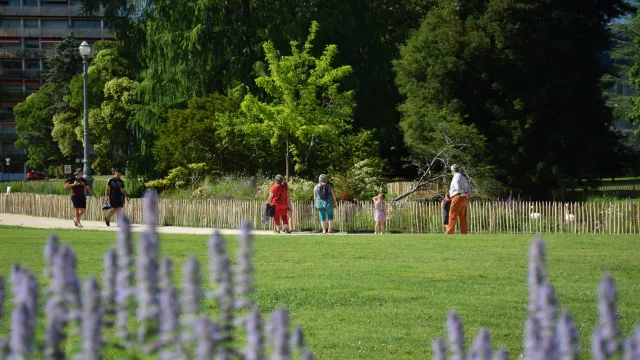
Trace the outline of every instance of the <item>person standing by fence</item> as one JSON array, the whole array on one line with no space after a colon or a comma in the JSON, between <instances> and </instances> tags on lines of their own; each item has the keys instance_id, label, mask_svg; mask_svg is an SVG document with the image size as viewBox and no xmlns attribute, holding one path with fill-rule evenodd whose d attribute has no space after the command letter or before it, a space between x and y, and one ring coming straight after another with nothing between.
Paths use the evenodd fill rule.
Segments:
<instances>
[{"instance_id":1,"label":"person standing by fence","mask_svg":"<svg viewBox=\"0 0 640 360\"><path fill-rule=\"evenodd\" d=\"M441 203L442 212L443 216L443 224L445 228L446 229L449 222L449 216L451 204L451 198L449 192L445 192L444 198Z\"/></svg>"},{"instance_id":2,"label":"person standing by fence","mask_svg":"<svg viewBox=\"0 0 640 360\"><path fill-rule=\"evenodd\" d=\"M65 191L71 189L71 199L74 210L73 218L75 227L82 229L81 218L86 212L87 197L86 199L85 189L89 191L94 197L97 197L91 188L86 179L83 178L83 169L78 168L74 177L69 178L64 186Z\"/></svg>"},{"instance_id":3,"label":"person standing by fence","mask_svg":"<svg viewBox=\"0 0 640 360\"><path fill-rule=\"evenodd\" d=\"M374 203L374 216L375 226L374 228L375 234L383 234L385 225L387 218L385 202L384 203L385 195L381 193L378 196L371 198ZM380 229L380 232L377 230Z\"/></svg>"},{"instance_id":4,"label":"person standing by fence","mask_svg":"<svg viewBox=\"0 0 640 360\"><path fill-rule=\"evenodd\" d=\"M288 186L283 185L284 179L282 175L276 175L275 180L276 184L271 187L269 196L266 203L275 207L274 223L275 225L275 232L280 234L280 227L282 223L282 229L287 233L291 233L288 227L288 221L287 212L290 204L289 197Z\"/></svg>"},{"instance_id":5,"label":"person standing by fence","mask_svg":"<svg viewBox=\"0 0 640 360\"><path fill-rule=\"evenodd\" d=\"M334 218L333 210L337 205L336 197L332 187L328 182L327 174L321 174L319 177L319 184L314 187L314 205L318 211L323 234L334 232L332 230ZM328 226L324 225L328 223Z\"/></svg>"},{"instance_id":6,"label":"person standing by fence","mask_svg":"<svg viewBox=\"0 0 640 360\"><path fill-rule=\"evenodd\" d=\"M454 234L458 217L460 220L460 230L461 234L468 234L467 213L467 209L469 205L470 189L468 181L460 172L459 166L454 164L451 167L453 177L448 194L452 197L449 217L449 221L446 234Z\"/></svg>"},{"instance_id":7,"label":"person standing by fence","mask_svg":"<svg viewBox=\"0 0 640 360\"><path fill-rule=\"evenodd\" d=\"M105 218L105 222L107 226L110 226L110 220L113 215L122 211L125 203L128 200L124 182L121 178L121 174L120 170L116 169L114 171L114 177L109 180L105 189L105 201L108 200L111 208L108 212Z\"/></svg>"}]
</instances>

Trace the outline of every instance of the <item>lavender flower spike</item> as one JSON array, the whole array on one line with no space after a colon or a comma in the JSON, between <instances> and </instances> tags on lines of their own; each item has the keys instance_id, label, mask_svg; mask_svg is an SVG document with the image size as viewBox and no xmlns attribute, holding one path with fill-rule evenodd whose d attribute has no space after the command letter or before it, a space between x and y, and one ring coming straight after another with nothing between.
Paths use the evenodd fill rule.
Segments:
<instances>
[{"instance_id":1,"label":"lavender flower spike","mask_svg":"<svg viewBox=\"0 0 640 360\"><path fill-rule=\"evenodd\" d=\"M449 341L449 346L451 354L450 360L464 360L465 351L464 344L464 338L463 327L461 322L455 311L450 311L447 320L447 326Z\"/></svg>"},{"instance_id":2,"label":"lavender flower spike","mask_svg":"<svg viewBox=\"0 0 640 360\"><path fill-rule=\"evenodd\" d=\"M494 354L493 360L508 360L509 358L509 356L507 352L504 348L499 348Z\"/></svg>"},{"instance_id":3,"label":"lavender flower spike","mask_svg":"<svg viewBox=\"0 0 640 360\"><path fill-rule=\"evenodd\" d=\"M468 358L470 360L491 360L492 350L489 331L485 328L482 328L475 339L473 347L470 354Z\"/></svg>"},{"instance_id":4,"label":"lavender flower spike","mask_svg":"<svg viewBox=\"0 0 640 360\"><path fill-rule=\"evenodd\" d=\"M162 260L160 264L160 274L159 272L160 280L160 288L163 289L173 288L173 284L172 280L174 268L173 263L169 257L165 256Z\"/></svg>"},{"instance_id":5,"label":"lavender flower spike","mask_svg":"<svg viewBox=\"0 0 640 360\"><path fill-rule=\"evenodd\" d=\"M536 359L539 352L539 348L541 341L541 335L540 324L536 316L530 314L526 321L524 339L524 354L523 358L526 360L531 360Z\"/></svg>"},{"instance_id":6,"label":"lavender flower spike","mask_svg":"<svg viewBox=\"0 0 640 360\"><path fill-rule=\"evenodd\" d=\"M225 336L230 337L233 324L234 298L234 293L230 261L226 251L224 241L219 231L215 230L209 241L209 253L210 281L218 286L217 291L212 295L217 299L219 307L219 323Z\"/></svg>"},{"instance_id":7,"label":"lavender flower spike","mask_svg":"<svg viewBox=\"0 0 640 360\"><path fill-rule=\"evenodd\" d=\"M268 327L269 338L273 349L272 360L286 360L290 359L291 353L289 345L289 334L288 330L289 326L289 315L286 309L280 307L271 314L271 316Z\"/></svg>"},{"instance_id":8,"label":"lavender flower spike","mask_svg":"<svg viewBox=\"0 0 640 360\"><path fill-rule=\"evenodd\" d=\"M183 275L184 276L183 283L183 310L187 317L189 322L196 317L200 311L201 280L200 275L200 266L195 256L191 255L187 260L184 266Z\"/></svg>"},{"instance_id":9,"label":"lavender flower spike","mask_svg":"<svg viewBox=\"0 0 640 360\"><path fill-rule=\"evenodd\" d=\"M211 360L215 349L216 341L214 337L217 331L216 327L209 318L204 317L193 322L194 330L195 334L197 335L196 360Z\"/></svg>"},{"instance_id":10,"label":"lavender flower spike","mask_svg":"<svg viewBox=\"0 0 640 360\"><path fill-rule=\"evenodd\" d=\"M252 297L254 292L254 285L255 281L254 276L254 269L252 260L254 255L253 243L254 239L251 230L251 226L248 221L244 221L241 225L238 240L240 246L237 252L238 263L236 271L237 283L236 294L239 298L236 308L252 307L253 303Z\"/></svg>"},{"instance_id":11,"label":"lavender flower spike","mask_svg":"<svg viewBox=\"0 0 640 360\"><path fill-rule=\"evenodd\" d=\"M144 214L144 224L150 227L154 227L158 225L159 216L158 215L158 196L156 192L151 190L146 192L144 196L143 202Z\"/></svg>"},{"instance_id":12,"label":"lavender flower spike","mask_svg":"<svg viewBox=\"0 0 640 360\"><path fill-rule=\"evenodd\" d=\"M538 300L539 296L538 293L541 286L545 283L547 276L546 272L545 251L545 246L544 241L540 238L536 238L530 247L529 258L529 272L528 276L529 298L529 312L536 315L538 311Z\"/></svg>"},{"instance_id":13,"label":"lavender flower spike","mask_svg":"<svg viewBox=\"0 0 640 360\"><path fill-rule=\"evenodd\" d=\"M613 280L609 275L605 275L599 286L598 293L598 306L599 318L593 344L594 348L594 356L599 353L595 350L601 351L601 355L608 359L620 351L621 345L618 338L620 334L618 328L618 324L616 302L616 289ZM598 340L602 344L597 344Z\"/></svg>"},{"instance_id":14,"label":"lavender flower spike","mask_svg":"<svg viewBox=\"0 0 640 360\"><path fill-rule=\"evenodd\" d=\"M117 269L117 254L115 248L111 248L105 253L104 258L103 292L102 296L103 300L105 315L109 317L109 321L112 321L112 317L115 315L116 307L116 291Z\"/></svg>"},{"instance_id":15,"label":"lavender flower spike","mask_svg":"<svg viewBox=\"0 0 640 360\"><path fill-rule=\"evenodd\" d=\"M160 316L160 328L161 342L165 344L174 342L179 326L179 306L178 295L172 284L167 287L163 287L160 296L160 307L161 311Z\"/></svg>"},{"instance_id":16,"label":"lavender flower spike","mask_svg":"<svg viewBox=\"0 0 640 360\"><path fill-rule=\"evenodd\" d=\"M54 293L47 299L45 307L47 315L45 327L45 349L44 351L45 359L58 360L65 359L65 353L62 348L62 344L66 337L65 326L67 317L64 310L63 301L63 297L56 293Z\"/></svg>"},{"instance_id":17,"label":"lavender flower spike","mask_svg":"<svg viewBox=\"0 0 640 360\"><path fill-rule=\"evenodd\" d=\"M557 302L554 289L547 281L539 288L538 316L540 327L540 344L537 348L545 359L556 359L558 356L558 347L556 335Z\"/></svg>"},{"instance_id":18,"label":"lavender flower spike","mask_svg":"<svg viewBox=\"0 0 640 360\"><path fill-rule=\"evenodd\" d=\"M44 271L44 275L49 279L52 275L52 271L53 261L56 253L60 248L58 236L54 233L52 233L47 237L47 241L44 250L45 265Z\"/></svg>"},{"instance_id":19,"label":"lavender flower spike","mask_svg":"<svg viewBox=\"0 0 640 360\"><path fill-rule=\"evenodd\" d=\"M101 350L103 345L102 332L102 313L100 301L100 290L97 280L93 278L86 281L83 287L82 333L82 345L84 360L97 360L102 359Z\"/></svg>"},{"instance_id":20,"label":"lavender flower spike","mask_svg":"<svg viewBox=\"0 0 640 360\"><path fill-rule=\"evenodd\" d=\"M578 331L574 321L568 311L563 310L558 321L557 330L560 360L577 360L579 353Z\"/></svg>"},{"instance_id":21,"label":"lavender flower spike","mask_svg":"<svg viewBox=\"0 0 640 360\"><path fill-rule=\"evenodd\" d=\"M254 307L248 315L245 323L246 339L246 346L244 350L244 355L246 360L261 360L263 357L264 348L263 350L262 325L262 321L260 311L258 308Z\"/></svg>"},{"instance_id":22,"label":"lavender flower spike","mask_svg":"<svg viewBox=\"0 0 640 360\"><path fill-rule=\"evenodd\" d=\"M146 231L141 234L136 267L137 292L136 292L138 304L137 313L137 318L140 323L138 330L138 343L141 345L145 344L147 336L155 330L159 314L158 261L158 244L157 233Z\"/></svg>"},{"instance_id":23,"label":"lavender flower spike","mask_svg":"<svg viewBox=\"0 0 640 360\"><path fill-rule=\"evenodd\" d=\"M29 359L29 356L32 351L33 328L31 330L28 324L29 315L29 311L26 304L22 303L17 305L13 312L11 332L9 345L11 355L10 359Z\"/></svg>"},{"instance_id":24,"label":"lavender flower spike","mask_svg":"<svg viewBox=\"0 0 640 360\"><path fill-rule=\"evenodd\" d=\"M636 329L635 333L631 334L625 342L625 351L624 360L635 360L640 359L640 325Z\"/></svg>"},{"instance_id":25,"label":"lavender flower spike","mask_svg":"<svg viewBox=\"0 0 640 360\"><path fill-rule=\"evenodd\" d=\"M131 336L128 327L129 319L131 311L130 306L130 301L132 293L131 285L133 277L131 267L133 263L132 256L131 229L130 221L123 213L119 213L117 220L118 225L117 240L117 263L118 268L117 272L115 294L116 298L116 334L124 342L125 346L130 347L130 340Z\"/></svg>"},{"instance_id":26,"label":"lavender flower spike","mask_svg":"<svg viewBox=\"0 0 640 360\"><path fill-rule=\"evenodd\" d=\"M291 334L290 341L291 346L296 349L302 353L305 348L304 338L304 334L300 326L298 324L294 329L293 333Z\"/></svg>"},{"instance_id":27,"label":"lavender flower spike","mask_svg":"<svg viewBox=\"0 0 640 360\"><path fill-rule=\"evenodd\" d=\"M432 346L433 354L434 352L433 360L446 360L446 345L444 340L440 337L438 337L433 341Z\"/></svg>"}]
</instances>

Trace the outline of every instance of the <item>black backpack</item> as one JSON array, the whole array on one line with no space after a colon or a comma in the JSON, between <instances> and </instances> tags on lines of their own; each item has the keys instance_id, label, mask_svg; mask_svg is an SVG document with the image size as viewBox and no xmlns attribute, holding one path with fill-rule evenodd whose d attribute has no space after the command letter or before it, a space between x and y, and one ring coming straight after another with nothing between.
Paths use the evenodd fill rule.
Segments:
<instances>
[{"instance_id":1,"label":"black backpack","mask_svg":"<svg viewBox=\"0 0 640 360\"><path fill-rule=\"evenodd\" d=\"M321 200L326 201L330 200L331 196L331 192L328 184L321 184L318 192Z\"/></svg>"}]
</instances>

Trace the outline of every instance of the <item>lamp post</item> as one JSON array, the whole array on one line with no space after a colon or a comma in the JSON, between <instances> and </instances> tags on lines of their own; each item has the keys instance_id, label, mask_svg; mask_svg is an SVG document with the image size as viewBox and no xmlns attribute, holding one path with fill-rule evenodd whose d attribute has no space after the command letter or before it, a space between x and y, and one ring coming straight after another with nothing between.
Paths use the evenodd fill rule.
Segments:
<instances>
[{"instance_id":1,"label":"lamp post","mask_svg":"<svg viewBox=\"0 0 640 360\"><path fill-rule=\"evenodd\" d=\"M91 187L93 183L93 178L91 174L91 169L89 156L89 152L88 107L88 90L87 86L88 80L88 62L87 60L91 50L89 44L84 40L79 47L79 51L83 61L84 96L84 124L83 122L84 130L84 161L83 159L84 167L84 177ZM90 195L87 191L87 195L90 196Z\"/></svg>"}]
</instances>

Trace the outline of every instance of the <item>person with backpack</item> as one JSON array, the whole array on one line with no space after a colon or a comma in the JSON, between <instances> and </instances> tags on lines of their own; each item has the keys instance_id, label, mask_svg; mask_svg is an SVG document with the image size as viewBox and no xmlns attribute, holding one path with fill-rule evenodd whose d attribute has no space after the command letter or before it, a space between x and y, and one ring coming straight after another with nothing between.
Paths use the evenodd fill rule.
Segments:
<instances>
[{"instance_id":1,"label":"person with backpack","mask_svg":"<svg viewBox=\"0 0 640 360\"><path fill-rule=\"evenodd\" d=\"M93 196L97 198L96 194L93 191L87 180L83 176L84 172L82 168L77 168L75 175L67 180L64 186L64 190L71 190L71 200L74 208L73 217L74 226L82 229L81 218L86 212L87 198L85 192L86 191L90 192Z\"/></svg>"},{"instance_id":2,"label":"person with backpack","mask_svg":"<svg viewBox=\"0 0 640 360\"><path fill-rule=\"evenodd\" d=\"M106 225L110 227L110 221L111 217L117 213L121 213L123 209L126 201L128 203L128 198L125 187L125 184L121 177L121 171L118 169L114 169L114 177L107 181L107 185L105 188L105 201L109 201L110 208L106 215L105 220Z\"/></svg>"},{"instance_id":3,"label":"person with backpack","mask_svg":"<svg viewBox=\"0 0 640 360\"><path fill-rule=\"evenodd\" d=\"M333 211L337 204L335 193L331 185L327 183L328 179L326 174L321 174L319 177L319 184L316 185L314 189L314 204L319 214L323 234L332 233L332 229L334 217ZM328 226L324 225L328 222Z\"/></svg>"},{"instance_id":4,"label":"person with backpack","mask_svg":"<svg viewBox=\"0 0 640 360\"><path fill-rule=\"evenodd\" d=\"M288 186L283 185L284 179L282 175L276 175L275 180L276 184L271 187L269 196L267 200L267 205L275 207L274 221L275 227L275 233L280 233L280 227L282 223L282 229L289 235L291 232L288 227L288 221L287 212L290 204L289 197Z\"/></svg>"}]
</instances>

